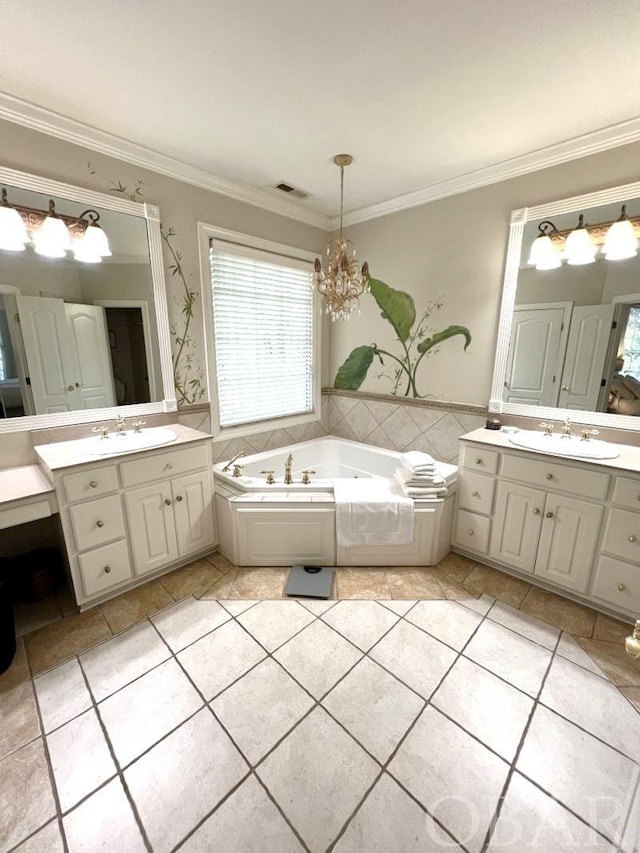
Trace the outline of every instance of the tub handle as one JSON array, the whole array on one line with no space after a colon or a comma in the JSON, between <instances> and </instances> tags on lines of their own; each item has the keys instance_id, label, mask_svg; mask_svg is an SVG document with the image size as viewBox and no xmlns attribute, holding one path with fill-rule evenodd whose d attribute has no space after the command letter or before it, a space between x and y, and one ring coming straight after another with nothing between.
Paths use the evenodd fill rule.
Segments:
<instances>
[{"instance_id":1,"label":"tub handle","mask_svg":"<svg viewBox=\"0 0 640 853\"><path fill-rule=\"evenodd\" d=\"M304 469L302 472L302 484L308 484L311 482L310 475L316 474L316 471L311 469Z\"/></svg>"},{"instance_id":2,"label":"tub handle","mask_svg":"<svg viewBox=\"0 0 640 853\"><path fill-rule=\"evenodd\" d=\"M260 473L265 474L267 475L266 479L266 483L269 484L274 484L275 482L273 475L275 471L275 469L269 469L267 470L261 470Z\"/></svg>"}]
</instances>

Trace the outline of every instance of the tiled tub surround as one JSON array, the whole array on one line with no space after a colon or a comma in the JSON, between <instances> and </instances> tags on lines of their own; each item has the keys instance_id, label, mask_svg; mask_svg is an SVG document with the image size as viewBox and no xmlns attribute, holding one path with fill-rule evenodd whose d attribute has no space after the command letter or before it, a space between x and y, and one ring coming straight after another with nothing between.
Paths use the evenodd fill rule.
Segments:
<instances>
[{"instance_id":1,"label":"tiled tub surround","mask_svg":"<svg viewBox=\"0 0 640 853\"><path fill-rule=\"evenodd\" d=\"M522 577L531 577L535 582L609 613L631 619L640 617L640 448L618 444L619 457L606 460L583 460L521 449L509 441L509 434L479 428L461 439L458 502L452 542L455 550Z\"/></svg>"},{"instance_id":2,"label":"tiled tub surround","mask_svg":"<svg viewBox=\"0 0 640 853\"><path fill-rule=\"evenodd\" d=\"M214 466L216 515L220 550L231 562L244 566L279 566L298 563L350 566L387 565L392 562L398 565L435 565L449 552L454 504L455 483L451 486L445 499L414 500L414 537L412 543L404 545L375 545L344 547L336 539L335 508L333 489L333 478L370 477L391 478L401 463L401 455L397 452L329 436L238 459L243 464L242 476L236 478L219 463ZM292 458L292 484L283 483L285 461L290 454ZM274 471L275 483L267 484L264 470ZM304 470L311 471L311 483L304 485L302 480ZM443 466L448 474L456 474L450 466Z\"/></svg>"},{"instance_id":3,"label":"tiled tub surround","mask_svg":"<svg viewBox=\"0 0 640 853\"><path fill-rule=\"evenodd\" d=\"M445 850L536 851L636 850L640 840L639 759L640 715L566 632L487 597L459 601L363 600L313 602L194 599L190 596L53 668L0 693L0 850L63 850L92 850L294 851Z\"/></svg>"}]
</instances>

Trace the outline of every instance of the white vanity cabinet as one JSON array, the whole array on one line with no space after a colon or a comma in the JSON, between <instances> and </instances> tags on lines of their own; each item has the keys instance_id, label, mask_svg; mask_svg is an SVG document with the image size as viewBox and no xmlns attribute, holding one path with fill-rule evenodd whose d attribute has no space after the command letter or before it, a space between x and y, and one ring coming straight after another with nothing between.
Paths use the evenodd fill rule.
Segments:
<instances>
[{"instance_id":1,"label":"white vanity cabinet","mask_svg":"<svg viewBox=\"0 0 640 853\"><path fill-rule=\"evenodd\" d=\"M211 551L216 544L213 511L213 488L211 447L208 439L131 453L84 465L76 464L50 468L57 494L71 578L77 602L82 608L106 599L142 582L150 577L181 565L196 556ZM46 448L39 449L39 454L45 461L48 456Z\"/></svg>"},{"instance_id":2,"label":"white vanity cabinet","mask_svg":"<svg viewBox=\"0 0 640 853\"><path fill-rule=\"evenodd\" d=\"M634 619L640 612L640 450L629 448L623 460L615 463L584 461L518 450L502 433L490 439L486 430L478 430L461 439L458 500L453 546L456 551L529 579L610 612ZM632 472L621 466L634 465L635 452L638 464Z\"/></svg>"}]
</instances>

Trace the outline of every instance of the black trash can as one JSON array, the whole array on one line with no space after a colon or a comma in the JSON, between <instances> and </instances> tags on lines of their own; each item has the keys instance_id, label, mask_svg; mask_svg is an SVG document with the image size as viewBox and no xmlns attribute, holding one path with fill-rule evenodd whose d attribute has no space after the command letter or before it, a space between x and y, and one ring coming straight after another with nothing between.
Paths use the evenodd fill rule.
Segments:
<instances>
[{"instance_id":1,"label":"black trash can","mask_svg":"<svg viewBox=\"0 0 640 853\"><path fill-rule=\"evenodd\" d=\"M5 672L10 666L16 653L16 645L15 622L12 596L6 578L8 561L0 557L0 673Z\"/></svg>"}]
</instances>

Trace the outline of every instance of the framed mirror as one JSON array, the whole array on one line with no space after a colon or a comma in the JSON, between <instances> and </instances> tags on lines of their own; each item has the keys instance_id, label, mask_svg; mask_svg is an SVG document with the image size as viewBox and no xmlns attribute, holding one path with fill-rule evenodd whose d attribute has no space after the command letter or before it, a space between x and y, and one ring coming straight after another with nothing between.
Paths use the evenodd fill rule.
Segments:
<instances>
[{"instance_id":1,"label":"framed mirror","mask_svg":"<svg viewBox=\"0 0 640 853\"><path fill-rule=\"evenodd\" d=\"M496 353L489 411L560 421L568 415L574 422L640 430L640 259L638 239L640 235L640 182L512 211ZM624 246L615 243L623 231Z\"/></svg>"},{"instance_id":2,"label":"framed mirror","mask_svg":"<svg viewBox=\"0 0 640 853\"><path fill-rule=\"evenodd\" d=\"M118 413L133 416L176 410L158 208L151 206L0 167L0 322L0 433L112 418ZM63 234L50 237L45 227L52 222ZM10 227L17 223L16 237Z\"/></svg>"}]
</instances>

